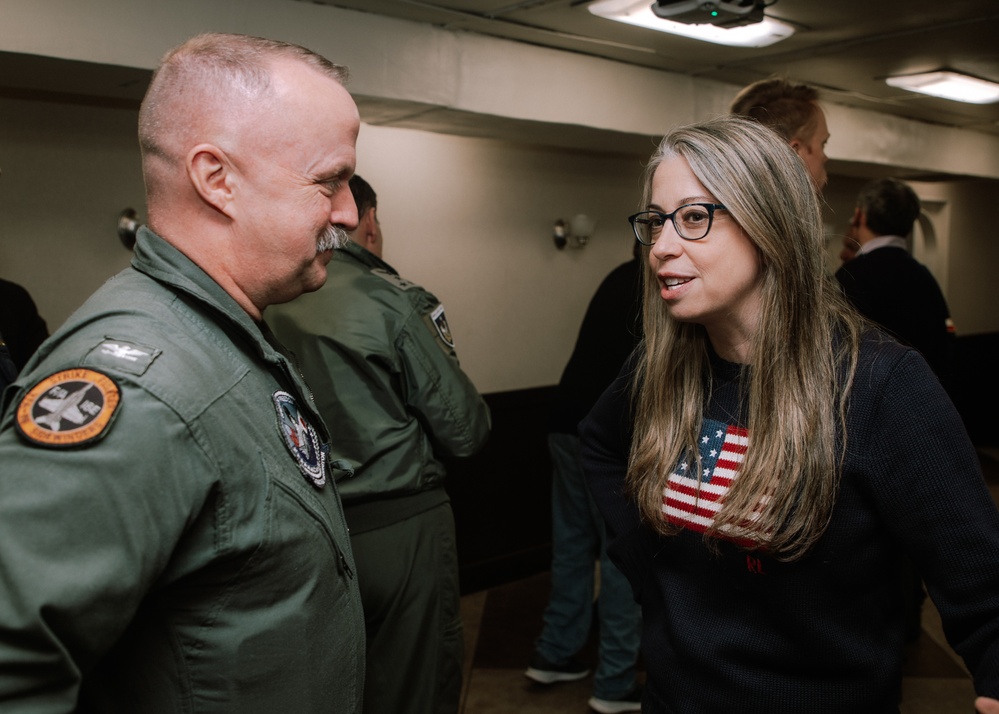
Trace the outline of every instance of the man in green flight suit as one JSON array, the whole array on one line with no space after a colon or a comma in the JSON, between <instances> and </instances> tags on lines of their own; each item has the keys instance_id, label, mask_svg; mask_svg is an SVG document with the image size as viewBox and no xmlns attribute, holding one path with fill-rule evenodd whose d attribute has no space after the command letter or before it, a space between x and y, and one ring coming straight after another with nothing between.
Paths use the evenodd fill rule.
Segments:
<instances>
[{"instance_id":1,"label":"man in green flight suit","mask_svg":"<svg viewBox=\"0 0 999 714\"><path fill-rule=\"evenodd\" d=\"M345 182L353 172L359 112L343 84L346 70L302 47L248 36L212 34L195 37L167 54L152 80L138 116L149 225L139 230L132 265L103 286L39 349L5 397L0 444L0 710L21 712L264 713L360 712L364 663L363 615L347 531L334 480L347 474L328 458L329 435L303 381L261 319L264 307L321 287L333 248L357 222L356 208Z\"/></svg>"},{"instance_id":2,"label":"man in green flight suit","mask_svg":"<svg viewBox=\"0 0 999 714\"><path fill-rule=\"evenodd\" d=\"M459 365L442 305L432 294L404 279L381 258L382 242L375 192L356 174L350 181L360 220L348 243L335 251L325 288L267 311L267 320L279 338L297 355L321 413L332 429L331 453L353 465L355 474L340 485L357 566L366 624L367 658L364 711L373 714L452 714L458 710L463 652L453 515L443 485L445 470L435 453L458 457L470 456L486 443L490 427L489 409Z\"/></svg>"}]
</instances>

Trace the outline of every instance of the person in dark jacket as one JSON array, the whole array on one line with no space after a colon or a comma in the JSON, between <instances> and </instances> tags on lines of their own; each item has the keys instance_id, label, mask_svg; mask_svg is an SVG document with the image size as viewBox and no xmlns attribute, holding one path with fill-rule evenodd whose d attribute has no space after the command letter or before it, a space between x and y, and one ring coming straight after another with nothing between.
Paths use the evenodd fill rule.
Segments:
<instances>
[{"instance_id":1,"label":"person in dark jacket","mask_svg":"<svg viewBox=\"0 0 999 714\"><path fill-rule=\"evenodd\" d=\"M0 279L0 333L17 371L21 370L38 347L49 335L46 323L39 314L36 306L27 290L17 283Z\"/></svg>"},{"instance_id":2,"label":"person in dark jacket","mask_svg":"<svg viewBox=\"0 0 999 714\"><path fill-rule=\"evenodd\" d=\"M21 286L15 283L0 279L0 396L9 384L13 383L18 373L48 335L46 323L40 316L30 294Z\"/></svg>"},{"instance_id":3,"label":"person in dark jacket","mask_svg":"<svg viewBox=\"0 0 999 714\"><path fill-rule=\"evenodd\" d=\"M837 270L836 277L848 299L862 313L904 343L915 348L922 354L945 387L949 387L953 374L955 331L948 306L939 285L930 271L910 254L906 240L911 234L922 209L919 198L908 184L893 178L883 178L868 182L859 192L850 232L860 246L855 257Z\"/></svg>"}]
</instances>

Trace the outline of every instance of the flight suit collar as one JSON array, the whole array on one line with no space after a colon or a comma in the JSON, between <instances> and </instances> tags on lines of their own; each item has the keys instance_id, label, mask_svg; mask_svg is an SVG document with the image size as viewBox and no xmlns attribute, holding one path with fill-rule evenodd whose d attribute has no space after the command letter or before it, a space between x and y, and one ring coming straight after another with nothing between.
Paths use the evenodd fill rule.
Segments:
<instances>
[{"instance_id":1,"label":"flight suit collar","mask_svg":"<svg viewBox=\"0 0 999 714\"><path fill-rule=\"evenodd\" d=\"M359 244L349 239L344 245L336 249L335 254L347 255L366 266L373 269L381 269L389 272L394 275L398 275L398 272L389 264Z\"/></svg>"},{"instance_id":2,"label":"flight suit collar","mask_svg":"<svg viewBox=\"0 0 999 714\"><path fill-rule=\"evenodd\" d=\"M262 360L278 367L285 375L305 402L324 441L328 443L328 432L317 412L309 389L288 356L271 341L277 342L265 322L258 323L213 279L183 253L144 225L139 230L131 264L133 268L196 299L220 315L219 320L233 324L248 340Z\"/></svg>"},{"instance_id":3,"label":"flight suit collar","mask_svg":"<svg viewBox=\"0 0 999 714\"><path fill-rule=\"evenodd\" d=\"M259 330L250 316L220 285L178 249L143 225L138 231L132 262L132 267L162 283L170 285L210 305L251 334L259 334Z\"/></svg>"}]
</instances>

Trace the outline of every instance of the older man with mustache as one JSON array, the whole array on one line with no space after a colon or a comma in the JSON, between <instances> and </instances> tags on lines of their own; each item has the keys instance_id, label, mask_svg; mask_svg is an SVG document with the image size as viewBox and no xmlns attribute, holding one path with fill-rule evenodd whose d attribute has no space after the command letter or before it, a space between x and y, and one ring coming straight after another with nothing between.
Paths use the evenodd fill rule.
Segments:
<instances>
[{"instance_id":1,"label":"older man with mustache","mask_svg":"<svg viewBox=\"0 0 999 714\"><path fill-rule=\"evenodd\" d=\"M259 38L211 33L194 38L167 54L152 80L138 116L150 225L139 230L132 265L95 293L42 347L7 394L0 438L0 700L5 711L300 712L358 712L363 689L364 634L362 612L349 538L333 480L345 473L327 459L329 436L306 385L260 317L267 306L321 287L337 237L358 223L347 181L354 169L359 113L344 85L345 69L302 47Z\"/></svg>"}]
</instances>

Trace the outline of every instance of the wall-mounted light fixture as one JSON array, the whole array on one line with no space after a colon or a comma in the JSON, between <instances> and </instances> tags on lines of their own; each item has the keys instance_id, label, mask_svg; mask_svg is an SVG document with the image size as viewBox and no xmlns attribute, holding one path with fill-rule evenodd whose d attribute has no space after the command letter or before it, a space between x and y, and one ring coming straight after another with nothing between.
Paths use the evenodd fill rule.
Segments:
<instances>
[{"instance_id":1,"label":"wall-mounted light fixture","mask_svg":"<svg viewBox=\"0 0 999 714\"><path fill-rule=\"evenodd\" d=\"M885 82L890 86L895 87L940 98L969 103L980 104L999 102L999 84L952 71L941 70L930 72L902 76L886 77Z\"/></svg>"},{"instance_id":2,"label":"wall-mounted light fixture","mask_svg":"<svg viewBox=\"0 0 999 714\"><path fill-rule=\"evenodd\" d=\"M576 214L569 222L559 219L555 222L553 230L553 240L556 247L561 250L568 245L573 248L581 248L590 240L595 228L595 220L584 214Z\"/></svg>"},{"instance_id":3,"label":"wall-mounted light fixture","mask_svg":"<svg viewBox=\"0 0 999 714\"><path fill-rule=\"evenodd\" d=\"M796 31L794 26L771 17L764 16L751 24L724 26L712 24L711 7L737 6L741 3L723 2L676 2L657 5L655 12L651 0L599 0L586 7L593 14L608 19L654 30L719 44L746 47L765 47L791 36ZM684 22L665 19L675 11L677 17L684 17ZM694 24L698 14L704 17L703 23ZM762 11L754 19L762 15Z\"/></svg>"},{"instance_id":4,"label":"wall-mounted light fixture","mask_svg":"<svg viewBox=\"0 0 999 714\"><path fill-rule=\"evenodd\" d=\"M125 208L119 215L117 226L117 234L120 241L128 250L132 250L135 244L137 231L141 225L135 210L131 208Z\"/></svg>"}]
</instances>

